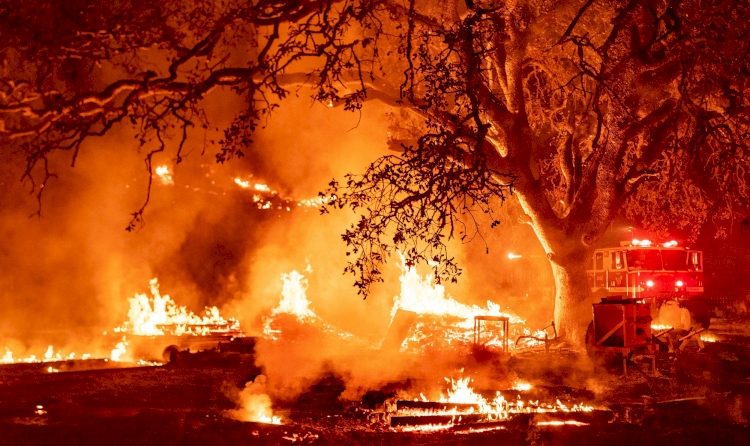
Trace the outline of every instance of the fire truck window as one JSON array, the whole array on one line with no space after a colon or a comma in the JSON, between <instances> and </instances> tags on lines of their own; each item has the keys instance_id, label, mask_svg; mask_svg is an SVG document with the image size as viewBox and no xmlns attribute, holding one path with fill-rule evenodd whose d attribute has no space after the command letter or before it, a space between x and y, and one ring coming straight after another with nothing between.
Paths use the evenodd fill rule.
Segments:
<instances>
[{"instance_id":1,"label":"fire truck window","mask_svg":"<svg viewBox=\"0 0 750 446\"><path fill-rule=\"evenodd\" d=\"M683 251L671 250L663 250L661 251L664 267L665 270L680 271L684 271L687 266L687 252Z\"/></svg>"},{"instance_id":2,"label":"fire truck window","mask_svg":"<svg viewBox=\"0 0 750 446\"><path fill-rule=\"evenodd\" d=\"M603 252L599 252L595 254L595 258L596 270L603 270Z\"/></svg>"},{"instance_id":3,"label":"fire truck window","mask_svg":"<svg viewBox=\"0 0 750 446\"><path fill-rule=\"evenodd\" d=\"M698 271L702 271L702 259L701 252L697 251L693 251L689 253L688 260L688 266L687 264L689 270Z\"/></svg>"},{"instance_id":4,"label":"fire truck window","mask_svg":"<svg viewBox=\"0 0 750 446\"><path fill-rule=\"evenodd\" d=\"M637 249L639 250L630 250L626 252L626 257L628 268L632 270L662 270L661 258L659 250Z\"/></svg>"},{"instance_id":5,"label":"fire truck window","mask_svg":"<svg viewBox=\"0 0 750 446\"><path fill-rule=\"evenodd\" d=\"M615 269L619 270L624 268L623 256L622 255L623 253L619 251L612 252L611 269Z\"/></svg>"},{"instance_id":6,"label":"fire truck window","mask_svg":"<svg viewBox=\"0 0 750 446\"><path fill-rule=\"evenodd\" d=\"M593 255L590 259L588 270L593 270L594 268L594 259Z\"/></svg>"}]
</instances>

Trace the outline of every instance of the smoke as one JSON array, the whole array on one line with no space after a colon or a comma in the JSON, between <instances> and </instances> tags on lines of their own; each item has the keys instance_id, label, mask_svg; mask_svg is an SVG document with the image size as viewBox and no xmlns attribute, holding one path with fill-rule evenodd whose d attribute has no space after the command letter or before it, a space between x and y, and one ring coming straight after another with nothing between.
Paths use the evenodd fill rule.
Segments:
<instances>
[{"instance_id":1,"label":"smoke","mask_svg":"<svg viewBox=\"0 0 750 446\"><path fill-rule=\"evenodd\" d=\"M368 103L361 115L312 104L307 98L289 97L258 133L246 156L223 165L214 163L210 142L222 138L214 128L192 132L182 155L183 163L175 165L173 148L154 157L154 166L167 166L174 184L155 181L143 226L133 233L124 231L129 215L143 204L148 178L131 130L124 128L84 146L73 170L67 157L55 159L52 168L60 176L46 188L41 218L27 218L36 208L35 196L27 194L29 185L19 182L23 165L7 152L1 180L3 213L0 217L0 235L5 241L0 247L0 310L2 317L0 347L9 346L17 357L31 350L42 352L50 343L70 351L108 354L115 344L100 335L127 320L128 298L147 291L150 278L158 277L163 291L199 315L205 306L219 306L223 315L239 319L246 334L261 334L264 317L278 302L282 289L281 275L310 264L314 270L306 275L312 308L322 320L360 340L355 345L315 329L299 329L294 339L258 344L259 360L269 374L268 394L291 399L321 374L335 373L348 378L348 394L355 395L387 381L416 373L436 381L463 365L434 354L426 360L373 350L366 346L379 345L388 329L392 299L399 291L397 258L390 259L381 284L366 301L357 295L352 276L341 275L347 259L340 235L356 216L344 211L321 216L315 207L295 206L298 201L315 197L330 180L351 172L362 172L370 161L385 153L387 132L386 107ZM490 300L529 319L528 309L551 315L551 310L535 308L548 291L514 301L520 293L506 273L517 267L504 259L509 248L527 255L524 270L549 268L544 257L531 258L540 249L532 233L506 224L485 233L490 254L479 239L467 245L456 243L452 246L465 271L459 283L446 285L448 292L461 302L483 305ZM207 104L213 124L219 129L232 120L242 105L228 93ZM277 192L273 207L259 210L255 191L237 186L235 177L266 185ZM281 196L292 206L277 207Z\"/></svg>"}]
</instances>

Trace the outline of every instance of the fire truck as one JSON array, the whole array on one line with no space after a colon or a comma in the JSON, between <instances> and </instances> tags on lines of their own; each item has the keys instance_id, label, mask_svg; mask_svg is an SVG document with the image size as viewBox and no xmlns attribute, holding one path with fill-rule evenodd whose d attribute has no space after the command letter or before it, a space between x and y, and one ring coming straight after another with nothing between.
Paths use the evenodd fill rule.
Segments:
<instances>
[{"instance_id":1,"label":"fire truck","mask_svg":"<svg viewBox=\"0 0 750 446\"><path fill-rule=\"evenodd\" d=\"M710 325L710 312L703 299L704 292L703 275L703 256L701 251L679 246L675 241L655 244L648 240L634 240L621 243L619 247L595 249L586 273L595 298L600 297L601 301L593 304L593 320L586 333L586 344L589 355L596 359L597 353L621 356L623 363L623 369L627 375L627 363L633 354L640 353L651 357L653 371L655 371L655 355L662 344L672 350L670 339L666 341L658 338L673 331L683 341L698 334ZM651 328L657 328L661 332L653 333Z\"/></svg>"},{"instance_id":2,"label":"fire truck","mask_svg":"<svg viewBox=\"0 0 750 446\"><path fill-rule=\"evenodd\" d=\"M675 240L657 245L648 240L635 240L622 242L619 247L596 249L593 254L587 272L589 284L595 296L599 295L618 296L625 299L634 299L650 306L654 319L659 323L659 312L664 308L684 308L683 314L689 313L690 323L698 323L707 328L710 320L708 308L704 302L703 255L701 251L679 246ZM683 325L688 324L683 315Z\"/></svg>"}]
</instances>

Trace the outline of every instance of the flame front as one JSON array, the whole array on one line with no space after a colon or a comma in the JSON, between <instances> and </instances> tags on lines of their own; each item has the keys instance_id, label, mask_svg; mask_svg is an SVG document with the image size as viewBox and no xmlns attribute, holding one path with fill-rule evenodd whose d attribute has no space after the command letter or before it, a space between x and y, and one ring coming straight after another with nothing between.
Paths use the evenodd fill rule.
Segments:
<instances>
[{"instance_id":1,"label":"flame front","mask_svg":"<svg viewBox=\"0 0 750 446\"><path fill-rule=\"evenodd\" d=\"M129 299L130 307L128 314L129 320L124 326L116 328L115 332L129 332L135 335L146 336L160 336L166 333L173 335L206 335L218 332L222 333L239 330L239 322L233 319L223 319L217 307L206 308L206 315L202 317L196 315L183 306L177 306L170 296L160 294L158 281L155 277L149 282L152 298L148 298L145 294L136 293L135 297Z\"/></svg>"}]
</instances>

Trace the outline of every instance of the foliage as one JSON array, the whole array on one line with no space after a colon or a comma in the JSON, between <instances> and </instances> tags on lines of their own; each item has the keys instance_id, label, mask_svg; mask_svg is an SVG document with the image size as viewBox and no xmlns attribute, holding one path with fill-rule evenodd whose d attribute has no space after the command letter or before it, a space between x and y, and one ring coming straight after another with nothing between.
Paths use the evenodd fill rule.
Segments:
<instances>
[{"instance_id":1,"label":"foliage","mask_svg":"<svg viewBox=\"0 0 750 446\"><path fill-rule=\"evenodd\" d=\"M336 196L330 207L349 207L362 214L360 221L343 235L356 259L348 266L363 293L379 278L379 266L394 249L405 249L412 261L436 262L440 280L453 280L460 271L445 250L446 238L468 239L484 230L476 216L489 215L490 226L498 221L492 208L514 193L553 263L582 265L593 244L619 212L663 232L683 225L695 235L708 218L726 226L736 219L747 219L748 190L747 178L750 113L750 5L732 0L518 0L514 1L322 0L170 0L156 4L140 0L109 2L44 0L31 6L22 2L0 6L0 54L6 62L0 83L0 133L7 147L20 151L27 159L26 178L43 186L52 176L46 161L57 152L68 152L74 161L84 141L109 132L114 125L129 124L138 129L138 144L150 148L145 161L151 175L150 156L174 143L178 163L188 128L211 125L201 102L215 89L230 89L247 101L248 107L227 130L216 158L220 163L245 153L260 120L267 118L291 86L309 85L314 100L359 111L365 101L380 100L397 108L406 119L394 119L392 147L400 153L376 160L362 176L352 175L343 184L333 181L327 193ZM143 217L141 207L129 228Z\"/></svg>"}]
</instances>

